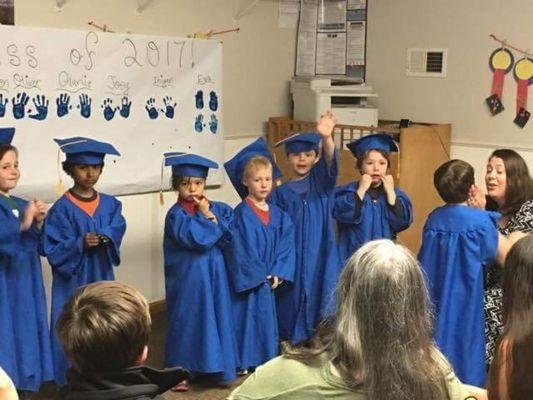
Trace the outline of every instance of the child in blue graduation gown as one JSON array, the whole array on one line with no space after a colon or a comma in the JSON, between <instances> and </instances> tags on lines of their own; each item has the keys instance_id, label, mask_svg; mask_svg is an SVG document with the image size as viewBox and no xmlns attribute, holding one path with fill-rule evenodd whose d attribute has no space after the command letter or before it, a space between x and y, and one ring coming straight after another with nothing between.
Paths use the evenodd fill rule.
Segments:
<instances>
[{"instance_id":1,"label":"child in blue graduation gown","mask_svg":"<svg viewBox=\"0 0 533 400\"><path fill-rule=\"evenodd\" d=\"M333 214L338 223L339 239L339 255L343 263L359 248L368 241L385 238L395 240L398 233L408 228L412 222L413 218L411 202L404 192L394 187L393 177L389 173L390 164L389 153L398 151L397 146L389 134L380 133L365 136L346 145L357 159L356 167L361 174L361 180L337 188L335 195Z\"/></svg>"},{"instance_id":2,"label":"child in blue graduation gown","mask_svg":"<svg viewBox=\"0 0 533 400\"><path fill-rule=\"evenodd\" d=\"M295 228L296 252L296 271L293 285L283 285L277 291L278 317L280 337L296 343L312 337L319 322L335 309L333 295L341 268L336 245L336 236L332 211L333 205L333 193L338 172L338 155L333 139L333 129L336 121L332 113L328 111L317 124L317 133L297 133L279 142L276 146L284 144L289 163L297 178L284 183L273 190L270 201L280 207L290 216ZM322 151L319 155L319 144L322 139Z\"/></svg>"},{"instance_id":3,"label":"child in blue graduation gown","mask_svg":"<svg viewBox=\"0 0 533 400\"><path fill-rule=\"evenodd\" d=\"M165 165L172 166L172 187L179 193L178 201L168 211L165 222L164 247L166 305L169 324L166 345L166 366L181 366L202 378L208 379L213 383L230 381L236 378L237 356L230 296L225 263L222 248L232 240L228 228L234 212L228 205L220 202L208 201L204 194L205 183L209 168L218 168L217 164L205 158L193 154L175 153L165 153ZM186 383L182 383L176 390L187 390Z\"/></svg>"},{"instance_id":4,"label":"child in blue graduation gown","mask_svg":"<svg viewBox=\"0 0 533 400\"><path fill-rule=\"evenodd\" d=\"M456 374L462 382L477 386L485 386L486 378L483 294L483 271L485 266L491 264L499 254L499 246L504 246L505 238L498 233L497 226L500 215L494 212L490 212L467 206L468 193L474 182L474 171L471 165L461 160L451 160L440 166L434 173L434 183L439 194L447 204L434 210L429 216L424 226L422 244L418 257L426 274L430 297L434 305L435 323L435 339L438 346L451 363Z\"/></svg>"},{"instance_id":5,"label":"child in blue graduation gown","mask_svg":"<svg viewBox=\"0 0 533 400\"><path fill-rule=\"evenodd\" d=\"M46 311L46 302L42 274L42 267L39 253L42 224L46 214L46 205L40 200L25 201L9 194L14 189L20 176L18 165L18 150L10 144L15 132L15 128L0 128L0 365L11 378L18 390L38 391L41 382L53 379L52 359Z\"/></svg>"},{"instance_id":6,"label":"child in blue graduation gown","mask_svg":"<svg viewBox=\"0 0 533 400\"><path fill-rule=\"evenodd\" d=\"M240 368L244 370L258 366L279 354L279 337L274 290L284 281L292 282L294 278L295 256L294 228L289 216L275 205L266 203L272 188L273 176L273 163L264 139L260 138L240 151L234 158L224 164L232 183L243 200L235 209L234 219L231 226L233 236L232 243L227 252L227 265L229 273L240 363ZM279 177L279 170L273 177Z\"/></svg>"},{"instance_id":7,"label":"child in blue graduation gown","mask_svg":"<svg viewBox=\"0 0 533 400\"><path fill-rule=\"evenodd\" d=\"M97 192L94 188L102 172L105 154L119 155L118 151L110 144L82 137L76 137L65 139L54 139L66 156L66 160L63 164L63 169L74 180L74 184L51 208L44 225L44 252L52 268L53 279L52 284L52 302L51 319L53 328L61 312L63 305L79 286L98 281L114 279L113 267L120 264L120 245L126 229L126 223L121 212L121 203L113 196ZM62 387L65 383L65 374L68 364L54 329L51 332L55 379L56 383Z\"/></svg>"}]
</instances>

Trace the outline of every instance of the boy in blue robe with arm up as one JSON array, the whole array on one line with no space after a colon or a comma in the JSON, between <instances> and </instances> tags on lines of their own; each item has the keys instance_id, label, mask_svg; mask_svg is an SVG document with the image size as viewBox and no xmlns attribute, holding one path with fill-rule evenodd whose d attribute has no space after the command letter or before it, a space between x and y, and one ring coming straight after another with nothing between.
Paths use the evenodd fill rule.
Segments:
<instances>
[{"instance_id":1,"label":"boy in blue robe with arm up","mask_svg":"<svg viewBox=\"0 0 533 400\"><path fill-rule=\"evenodd\" d=\"M54 139L61 149L66 155L66 159L63 163L63 169L74 180L74 184L51 208L44 226L44 252L52 268L52 309L51 313L52 329L52 347L54 359L55 381L60 387L66 384L65 375L68 364L54 329L55 324L65 303L78 287L94 282L105 280L114 280L114 267L120 264L120 247L126 228L126 222L121 212L121 203L113 196L98 192L94 188L103 170L105 154L119 155L118 151L110 144L83 137L75 137L66 139Z\"/></svg>"},{"instance_id":2,"label":"boy in blue robe with arm up","mask_svg":"<svg viewBox=\"0 0 533 400\"><path fill-rule=\"evenodd\" d=\"M296 343L309 339L313 336L320 321L335 309L334 292L341 269L341 264L338 256L334 223L332 211L333 205L333 194L338 172L338 154L333 138L333 131L336 121L332 113L328 111L321 118L316 127L317 132L297 133L277 143L276 146L284 145L289 163L296 178L276 187L271 194L269 201L283 209L290 217L295 227L296 255L296 266L294 284L282 285L277 291L278 317L280 338Z\"/></svg>"}]
</instances>

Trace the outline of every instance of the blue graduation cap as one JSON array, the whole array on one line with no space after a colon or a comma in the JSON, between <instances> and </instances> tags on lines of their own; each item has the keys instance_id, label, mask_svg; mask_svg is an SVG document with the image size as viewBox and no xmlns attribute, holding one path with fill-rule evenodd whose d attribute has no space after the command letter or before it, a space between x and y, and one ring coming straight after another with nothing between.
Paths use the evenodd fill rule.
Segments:
<instances>
[{"instance_id":1,"label":"blue graduation cap","mask_svg":"<svg viewBox=\"0 0 533 400\"><path fill-rule=\"evenodd\" d=\"M120 153L110 144L83 137L71 137L73 138L61 139L53 139L59 146L60 150L66 154L66 161L74 164L91 165L102 165L106 154L120 156Z\"/></svg>"},{"instance_id":2,"label":"blue graduation cap","mask_svg":"<svg viewBox=\"0 0 533 400\"><path fill-rule=\"evenodd\" d=\"M273 180L275 181L281 178L281 173L272 156L268 149L266 141L261 137L242 149L231 159L224 164L225 169L229 177L231 182L241 198L244 198L248 195L248 191L242 182L244 169L247 162L254 156L263 156L269 159L273 168Z\"/></svg>"},{"instance_id":3,"label":"blue graduation cap","mask_svg":"<svg viewBox=\"0 0 533 400\"><path fill-rule=\"evenodd\" d=\"M7 128L0 128L0 144L11 144L13 137L15 133L15 129L14 127L11 127Z\"/></svg>"},{"instance_id":4,"label":"blue graduation cap","mask_svg":"<svg viewBox=\"0 0 533 400\"><path fill-rule=\"evenodd\" d=\"M373 150L380 150L388 153L391 152L398 152L398 147L394 141L391 136L385 133L377 133L365 136L359 139L353 141L347 144L347 146L354 156L359 159L366 151Z\"/></svg>"},{"instance_id":5,"label":"blue graduation cap","mask_svg":"<svg viewBox=\"0 0 533 400\"><path fill-rule=\"evenodd\" d=\"M190 177L207 178L209 168L218 169L218 164L206 158L197 155L177 152L164 153L165 161L165 166L172 166L172 174L175 176L183 176Z\"/></svg>"},{"instance_id":6,"label":"blue graduation cap","mask_svg":"<svg viewBox=\"0 0 533 400\"><path fill-rule=\"evenodd\" d=\"M277 147L284 143L286 153L298 153L305 152L313 150L318 150L318 148L321 138L319 134L314 132L310 132L306 133L297 133L290 136L276 143L274 147Z\"/></svg>"}]
</instances>

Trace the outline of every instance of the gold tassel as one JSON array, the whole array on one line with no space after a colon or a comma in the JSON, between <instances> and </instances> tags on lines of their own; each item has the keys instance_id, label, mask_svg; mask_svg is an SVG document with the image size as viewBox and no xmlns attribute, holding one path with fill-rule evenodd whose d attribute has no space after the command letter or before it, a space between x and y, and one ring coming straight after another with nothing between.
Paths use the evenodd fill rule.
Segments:
<instances>
[{"instance_id":1,"label":"gold tassel","mask_svg":"<svg viewBox=\"0 0 533 400\"><path fill-rule=\"evenodd\" d=\"M58 184L56 188L56 191L58 195L62 195L63 193L63 189L61 171L61 164L60 160L61 154L61 147L58 148L57 157L57 165L56 163L57 168L58 180Z\"/></svg>"},{"instance_id":2,"label":"gold tassel","mask_svg":"<svg viewBox=\"0 0 533 400\"><path fill-rule=\"evenodd\" d=\"M164 204L163 188L164 170L165 163L165 159L164 155L162 161L161 166L160 185L159 197L160 205L163 206Z\"/></svg>"}]
</instances>

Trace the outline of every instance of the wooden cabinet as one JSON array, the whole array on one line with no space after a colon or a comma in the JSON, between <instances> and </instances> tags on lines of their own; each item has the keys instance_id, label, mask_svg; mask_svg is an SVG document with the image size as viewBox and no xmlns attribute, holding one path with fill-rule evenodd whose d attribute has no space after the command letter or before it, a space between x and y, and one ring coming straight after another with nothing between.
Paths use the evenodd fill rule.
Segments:
<instances>
[{"instance_id":1,"label":"wooden cabinet","mask_svg":"<svg viewBox=\"0 0 533 400\"><path fill-rule=\"evenodd\" d=\"M349 150L345 148L345 144L364 135L380 132L390 133L399 144L400 150L399 154L393 154L391 158L391 169L397 186L408 194L413 204L414 212L414 221L411 227L399 235L400 241L416 254L420 248L422 230L428 214L435 208L443 204L433 184L433 174L436 168L449 159L451 128L451 124L415 124L401 130L385 126L371 127L344 125L335 125L335 141L339 149L339 171L338 184L341 185L359 179L359 172L355 170L355 159ZM315 123L306 121L296 121L286 117L271 117L268 126L267 141L274 156L285 177L291 178L291 172L287 162L283 147L277 148L273 147L276 142L296 132L308 132L314 130Z\"/></svg>"}]
</instances>

